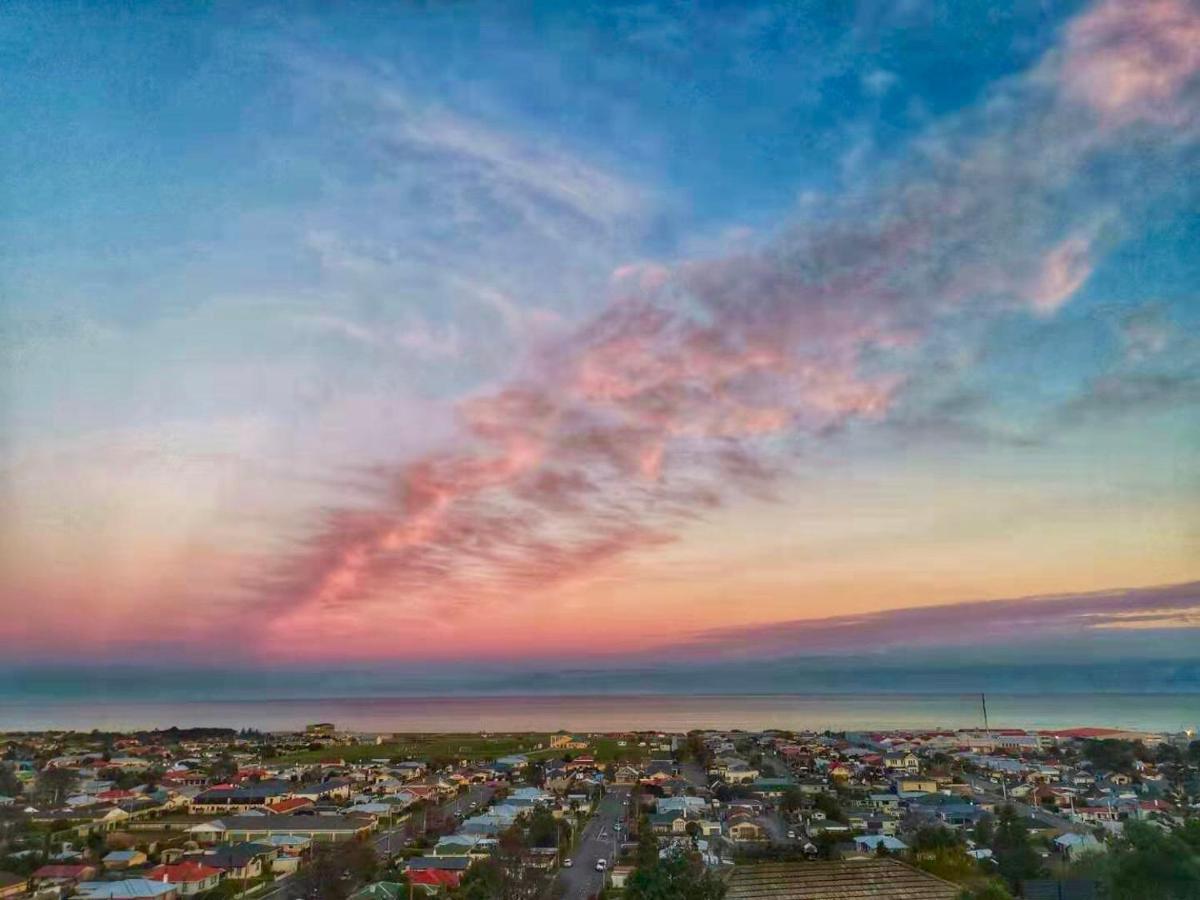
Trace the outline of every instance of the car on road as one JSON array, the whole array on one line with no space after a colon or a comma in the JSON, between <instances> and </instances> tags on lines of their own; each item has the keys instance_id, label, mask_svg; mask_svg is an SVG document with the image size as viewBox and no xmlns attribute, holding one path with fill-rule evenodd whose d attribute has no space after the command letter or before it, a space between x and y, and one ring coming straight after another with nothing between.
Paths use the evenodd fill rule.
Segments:
<instances>
[{"instance_id":1,"label":"car on road","mask_svg":"<svg viewBox=\"0 0 1200 900\"><path fill-rule=\"evenodd\" d=\"M596 861L595 867L596 871L606 871L607 867L607 861L603 858Z\"/></svg>"},{"instance_id":2,"label":"car on road","mask_svg":"<svg viewBox=\"0 0 1200 900\"><path fill-rule=\"evenodd\" d=\"M569 868L573 867L573 861L570 857L563 860L562 867L565 868Z\"/></svg>"},{"instance_id":3,"label":"car on road","mask_svg":"<svg viewBox=\"0 0 1200 900\"><path fill-rule=\"evenodd\" d=\"M618 821L614 823L613 828L614 831L619 832L623 829L623 825Z\"/></svg>"}]
</instances>

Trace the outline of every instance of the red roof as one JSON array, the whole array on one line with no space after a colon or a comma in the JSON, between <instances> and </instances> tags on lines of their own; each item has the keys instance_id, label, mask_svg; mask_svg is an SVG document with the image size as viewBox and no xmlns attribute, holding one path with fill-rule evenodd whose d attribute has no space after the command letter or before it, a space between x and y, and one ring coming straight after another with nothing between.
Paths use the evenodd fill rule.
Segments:
<instances>
[{"instance_id":1,"label":"red roof","mask_svg":"<svg viewBox=\"0 0 1200 900\"><path fill-rule=\"evenodd\" d=\"M1117 729L1088 727L1075 728L1056 731L1041 732L1045 734L1050 734L1061 737L1080 738L1095 738L1108 736L1123 733Z\"/></svg>"},{"instance_id":2,"label":"red roof","mask_svg":"<svg viewBox=\"0 0 1200 900\"><path fill-rule=\"evenodd\" d=\"M189 860L185 860L173 865L159 865L147 872L145 876L148 880L161 881L165 880L171 883L197 883L222 874L222 870Z\"/></svg>"},{"instance_id":3,"label":"red roof","mask_svg":"<svg viewBox=\"0 0 1200 900\"><path fill-rule=\"evenodd\" d=\"M411 884L432 885L444 885L457 888L461 879L461 873L457 871L434 869L408 871L406 875Z\"/></svg>"},{"instance_id":4,"label":"red roof","mask_svg":"<svg viewBox=\"0 0 1200 900\"><path fill-rule=\"evenodd\" d=\"M301 808L312 806L312 801L304 798L294 798L266 804L266 808L271 810L276 813L286 813Z\"/></svg>"}]
</instances>

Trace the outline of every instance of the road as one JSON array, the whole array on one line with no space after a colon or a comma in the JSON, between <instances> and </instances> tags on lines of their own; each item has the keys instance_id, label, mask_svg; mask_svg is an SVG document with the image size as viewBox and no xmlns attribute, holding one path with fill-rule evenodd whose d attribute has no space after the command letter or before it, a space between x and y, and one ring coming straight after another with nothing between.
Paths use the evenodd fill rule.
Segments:
<instances>
[{"instance_id":1,"label":"road","mask_svg":"<svg viewBox=\"0 0 1200 900\"><path fill-rule=\"evenodd\" d=\"M565 900L584 900L599 893L607 875L594 869L596 861L602 858L608 861L610 868L615 862L616 852L620 839L612 826L619 820L624 823L626 798L630 796L630 786L612 786L601 800L597 810L585 825L572 856L574 866L560 869L559 881L563 889L562 896Z\"/></svg>"},{"instance_id":2,"label":"road","mask_svg":"<svg viewBox=\"0 0 1200 900\"><path fill-rule=\"evenodd\" d=\"M442 815L470 816L472 804L476 804L479 811L485 808L494 793L494 789L485 785L473 785L465 793L441 804L437 808ZM405 845L406 822L396 827L379 832L371 838L374 848L383 859L389 858L393 852L398 852ZM255 900L280 900L284 898L294 876L285 876L276 880L268 890L258 896Z\"/></svg>"},{"instance_id":3,"label":"road","mask_svg":"<svg viewBox=\"0 0 1200 900\"><path fill-rule=\"evenodd\" d=\"M1007 801L1021 816L1031 817L1042 823L1065 831L1088 832L1087 826L1070 820L1066 818L1012 799L1005 801L1002 795L996 792L997 785L986 778L972 775L964 775L964 779L969 783L977 796L995 804L1002 805Z\"/></svg>"},{"instance_id":4,"label":"road","mask_svg":"<svg viewBox=\"0 0 1200 900\"><path fill-rule=\"evenodd\" d=\"M494 793L494 789L486 785L472 785L466 792L440 805L438 810L442 816L468 817L484 809L490 801ZM386 859L403 847L405 842L404 837L408 823L403 823L397 827L379 832L373 839L375 850Z\"/></svg>"}]
</instances>

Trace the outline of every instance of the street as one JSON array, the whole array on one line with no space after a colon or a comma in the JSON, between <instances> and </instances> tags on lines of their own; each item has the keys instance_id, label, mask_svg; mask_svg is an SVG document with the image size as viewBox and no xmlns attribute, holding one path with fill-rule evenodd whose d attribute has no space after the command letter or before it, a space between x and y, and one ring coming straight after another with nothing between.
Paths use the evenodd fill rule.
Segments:
<instances>
[{"instance_id":1,"label":"street","mask_svg":"<svg viewBox=\"0 0 1200 900\"><path fill-rule=\"evenodd\" d=\"M607 876L595 870L596 861L602 858L608 861L609 867L615 864L616 854L621 838L613 827L615 822L625 820L625 800L630 794L630 787L626 785L612 786L601 800L597 810L588 821L578 839L572 857L573 867L560 869L559 878L565 900L585 900L599 892Z\"/></svg>"},{"instance_id":2,"label":"street","mask_svg":"<svg viewBox=\"0 0 1200 900\"><path fill-rule=\"evenodd\" d=\"M467 792L438 806L437 810L444 816L468 816L472 814L471 805L476 803L476 811L484 810L495 790L487 785L472 785ZM383 860L389 859L393 852L397 852L405 845L405 833L409 823L405 822L398 826L380 832L372 837L373 847ZM258 896L257 900L283 900L294 876L285 876L278 879L263 893ZM414 815L420 817L424 813L418 812Z\"/></svg>"},{"instance_id":3,"label":"street","mask_svg":"<svg viewBox=\"0 0 1200 900\"><path fill-rule=\"evenodd\" d=\"M978 796L999 806L1006 802L1013 807L1019 815L1030 817L1046 825L1066 831L1086 833L1090 830L1085 826L1066 818L1015 800L1005 801L1002 795L997 792L997 785L986 778L973 775L965 775L964 779L969 783Z\"/></svg>"},{"instance_id":4,"label":"street","mask_svg":"<svg viewBox=\"0 0 1200 900\"><path fill-rule=\"evenodd\" d=\"M484 810L494 793L494 789L486 785L472 785L466 792L438 806L437 809L442 817L457 816L467 817ZM376 851L385 859L389 858L393 852L399 851L404 845L404 835L409 823L404 823L396 827L378 833L373 839ZM418 812L414 814L418 818L423 814Z\"/></svg>"}]
</instances>

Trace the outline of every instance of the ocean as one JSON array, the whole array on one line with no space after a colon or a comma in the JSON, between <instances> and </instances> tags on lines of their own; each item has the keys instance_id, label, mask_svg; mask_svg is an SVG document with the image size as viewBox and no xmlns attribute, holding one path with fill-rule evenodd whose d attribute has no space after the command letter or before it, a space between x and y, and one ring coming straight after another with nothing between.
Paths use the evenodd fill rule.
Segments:
<instances>
[{"instance_id":1,"label":"ocean","mask_svg":"<svg viewBox=\"0 0 1200 900\"><path fill-rule=\"evenodd\" d=\"M982 727L979 694L798 694L793 694L449 696L181 701L116 700L84 702L52 699L4 701L0 704L0 730L78 730L218 726L276 731L298 730L310 722L328 721L345 730L368 732L497 732L570 730L601 732L629 730L713 728L821 730ZM1094 726L1153 731L1182 731L1200 726L1200 693L1147 693L987 694L990 726L1048 728Z\"/></svg>"}]
</instances>

